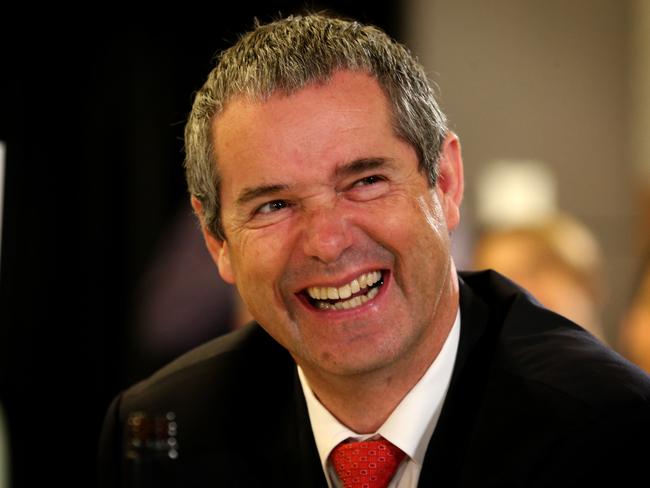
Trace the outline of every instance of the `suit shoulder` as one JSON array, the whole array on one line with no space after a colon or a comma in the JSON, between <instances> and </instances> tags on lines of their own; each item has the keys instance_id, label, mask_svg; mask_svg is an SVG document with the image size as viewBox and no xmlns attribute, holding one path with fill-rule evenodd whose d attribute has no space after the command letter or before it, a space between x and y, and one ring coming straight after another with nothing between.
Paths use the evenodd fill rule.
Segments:
<instances>
[{"instance_id":1,"label":"suit shoulder","mask_svg":"<svg viewBox=\"0 0 650 488\"><path fill-rule=\"evenodd\" d=\"M578 325L540 305L529 294L512 282L494 272L474 273L465 278L472 286L472 290L487 303L487 308L494 317L490 325L495 343L495 366L504 374L511 375L523 387L532 392L538 391L541 399L562 399L566 403L574 403L596 415L618 409L643 408L650 412L650 377L630 362Z\"/></svg>"},{"instance_id":2,"label":"suit shoulder","mask_svg":"<svg viewBox=\"0 0 650 488\"><path fill-rule=\"evenodd\" d=\"M544 308L516 284L493 272L461 274L461 344L458 357L466 356L465 368L450 398L460 407L467 405L467 413L458 423L474 417L465 467L459 470L467 474L467 486L585 486L603 484L626 485L626 481L643 470L645 452L633 446L643 445L650 432L650 377L574 323ZM465 400L473 392L475 402ZM448 409L446 414L451 418L455 410Z\"/></svg>"},{"instance_id":3,"label":"suit shoulder","mask_svg":"<svg viewBox=\"0 0 650 488\"><path fill-rule=\"evenodd\" d=\"M243 328L212 340L182 355L143 380L128 388L123 394L123 404L147 402L153 402L177 395L200 397L203 390L221 391L224 395L232 389L242 390L240 384L247 384L253 387L256 381L262 381L268 374L291 364L290 355L278 344L257 324L252 324Z\"/></svg>"},{"instance_id":4,"label":"suit shoulder","mask_svg":"<svg viewBox=\"0 0 650 488\"><path fill-rule=\"evenodd\" d=\"M202 363L223 360L231 355L241 354L250 349L263 349L265 344L266 334L257 324L250 324L245 327L221 336L198 346L180 356L161 368L151 376L151 380L155 381L171 374L193 367L199 367Z\"/></svg>"}]
</instances>

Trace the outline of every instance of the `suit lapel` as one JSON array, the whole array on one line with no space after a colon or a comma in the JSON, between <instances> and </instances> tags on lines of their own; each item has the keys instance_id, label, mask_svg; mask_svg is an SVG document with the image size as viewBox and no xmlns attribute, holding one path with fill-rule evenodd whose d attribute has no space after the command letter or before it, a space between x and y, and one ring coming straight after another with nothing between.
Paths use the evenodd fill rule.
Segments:
<instances>
[{"instance_id":1,"label":"suit lapel","mask_svg":"<svg viewBox=\"0 0 650 488\"><path fill-rule=\"evenodd\" d=\"M287 423L291 423L292 431L287 441L292 443L284 446L293 453L288 460L288 466L293 474L292 483L285 486L327 487L325 476L323 472L310 421L308 411L297 371L294 365L293 370L293 395L291 407L288 411Z\"/></svg>"},{"instance_id":2,"label":"suit lapel","mask_svg":"<svg viewBox=\"0 0 650 488\"><path fill-rule=\"evenodd\" d=\"M283 373L291 382L281 403L283 407L277 409L272 430L274 437L267 453L268 462L273 465L272 474L266 481L266 486L291 486L320 487L327 488L326 480L322 469L309 418L308 411L295 365L291 359L290 370ZM271 402L278 401L271 398Z\"/></svg>"},{"instance_id":3,"label":"suit lapel","mask_svg":"<svg viewBox=\"0 0 650 488\"><path fill-rule=\"evenodd\" d=\"M494 348L492 343L496 334L488 333L493 322L499 318L490 315L491 311L485 302L479 297L459 277L460 285L461 332L456 361L449 388L441 414L426 453L419 483L420 486L455 486L459 481L465 454L470 441L471 431L479 409Z\"/></svg>"}]
</instances>

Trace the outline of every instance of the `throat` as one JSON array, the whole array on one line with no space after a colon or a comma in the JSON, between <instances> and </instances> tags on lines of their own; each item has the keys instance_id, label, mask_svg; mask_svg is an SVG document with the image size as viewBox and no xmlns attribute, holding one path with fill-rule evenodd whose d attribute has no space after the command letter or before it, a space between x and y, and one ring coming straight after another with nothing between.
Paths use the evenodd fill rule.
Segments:
<instances>
[{"instance_id":1,"label":"throat","mask_svg":"<svg viewBox=\"0 0 650 488\"><path fill-rule=\"evenodd\" d=\"M308 379L309 389L308 396L312 396L312 400L316 400L344 425L358 434L370 434L376 432L385 422L409 390L400 382L389 381L382 375L371 374L370 376L358 377L348 376L341 382L321 382L323 378L318 375L319 380Z\"/></svg>"}]
</instances>

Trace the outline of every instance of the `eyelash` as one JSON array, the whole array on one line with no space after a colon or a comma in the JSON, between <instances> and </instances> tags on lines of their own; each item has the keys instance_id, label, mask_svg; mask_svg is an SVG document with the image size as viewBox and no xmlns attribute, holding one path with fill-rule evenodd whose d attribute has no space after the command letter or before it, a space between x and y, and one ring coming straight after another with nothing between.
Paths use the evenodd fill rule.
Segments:
<instances>
[{"instance_id":1,"label":"eyelash","mask_svg":"<svg viewBox=\"0 0 650 488\"><path fill-rule=\"evenodd\" d=\"M279 199L270 201L256 208L253 215L266 215L278 212L284 209L291 207L291 203L285 200ZM379 175L370 175L355 181L350 188L357 188L363 186L371 186L386 180L385 178ZM265 211L264 209L268 207Z\"/></svg>"},{"instance_id":2,"label":"eyelash","mask_svg":"<svg viewBox=\"0 0 650 488\"><path fill-rule=\"evenodd\" d=\"M268 214L276 212L281 210L290 206L288 202L284 200L273 200L262 205L255 210L254 214ZM264 207L269 207L269 211L263 211ZM281 208L278 208L279 205L281 205Z\"/></svg>"},{"instance_id":3,"label":"eyelash","mask_svg":"<svg viewBox=\"0 0 650 488\"><path fill-rule=\"evenodd\" d=\"M371 185L379 182L384 180L384 178L378 175L371 175L366 177L365 177L358 180L352 185L353 187L358 186L361 182L365 185Z\"/></svg>"}]
</instances>

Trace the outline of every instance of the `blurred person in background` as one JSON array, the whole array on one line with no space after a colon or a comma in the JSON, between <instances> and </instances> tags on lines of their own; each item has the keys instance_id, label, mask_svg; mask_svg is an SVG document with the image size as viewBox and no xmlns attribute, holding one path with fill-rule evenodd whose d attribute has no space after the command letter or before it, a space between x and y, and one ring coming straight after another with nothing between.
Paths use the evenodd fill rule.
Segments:
<instances>
[{"instance_id":1,"label":"blurred person in background","mask_svg":"<svg viewBox=\"0 0 650 488\"><path fill-rule=\"evenodd\" d=\"M509 277L528 291L545 306L582 326L603 342L607 342L601 315L607 299L601 246L593 232L575 216L561 209L558 201L556 176L546 161L521 159L499 159L484 164L477 184L476 207L478 233L471 251L470 267L474 269L494 269Z\"/></svg>"},{"instance_id":2,"label":"blurred person in background","mask_svg":"<svg viewBox=\"0 0 650 488\"><path fill-rule=\"evenodd\" d=\"M586 226L570 215L558 212L535 224L513 226L502 228L484 229L480 234L475 245L473 264L476 269L493 269L509 277L534 295L543 305L582 326L602 341L606 342L601 317L605 294L602 272L602 255L598 242Z\"/></svg>"},{"instance_id":3,"label":"blurred person in background","mask_svg":"<svg viewBox=\"0 0 650 488\"><path fill-rule=\"evenodd\" d=\"M642 263L636 283L633 289L632 298L622 317L619 331L618 346L623 354L629 359L637 364L650 374L650 252L648 252Z\"/></svg>"}]
</instances>

